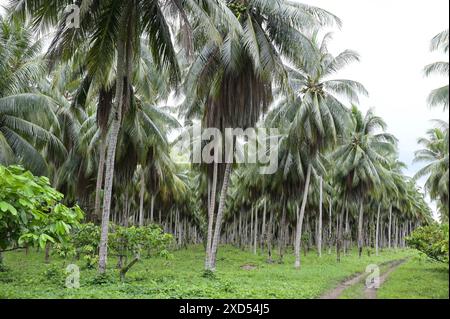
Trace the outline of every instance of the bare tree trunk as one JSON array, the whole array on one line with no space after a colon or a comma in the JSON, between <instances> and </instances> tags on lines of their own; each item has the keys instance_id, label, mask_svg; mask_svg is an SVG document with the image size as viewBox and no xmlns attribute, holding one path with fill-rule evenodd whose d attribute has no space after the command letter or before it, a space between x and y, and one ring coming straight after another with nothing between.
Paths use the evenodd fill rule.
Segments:
<instances>
[{"instance_id":1,"label":"bare tree trunk","mask_svg":"<svg viewBox=\"0 0 450 319\"><path fill-rule=\"evenodd\" d=\"M391 246L391 241L392 235L391 237L392 227L392 205L390 205L389 212L389 217L388 240L388 247L390 250Z\"/></svg>"},{"instance_id":2,"label":"bare tree trunk","mask_svg":"<svg viewBox=\"0 0 450 319\"><path fill-rule=\"evenodd\" d=\"M226 165L223 182L219 203L217 216L214 235L213 237L213 241L211 249L210 270L215 271L216 265L216 255L219 242L220 238L223 214L229 185L232 167L232 163L227 163Z\"/></svg>"},{"instance_id":3,"label":"bare tree trunk","mask_svg":"<svg viewBox=\"0 0 450 319\"><path fill-rule=\"evenodd\" d=\"M397 249L398 248L399 240L399 225L398 218L395 218L395 243L394 247Z\"/></svg>"},{"instance_id":4,"label":"bare tree trunk","mask_svg":"<svg viewBox=\"0 0 450 319\"><path fill-rule=\"evenodd\" d=\"M345 203L344 204L342 207L341 215L337 216L338 223L337 221L336 246L337 262L340 262L341 260L341 249L343 241L342 238L342 226L344 217Z\"/></svg>"},{"instance_id":5,"label":"bare tree trunk","mask_svg":"<svg viewBox=\"0 0 450 319\"><path fill-rule=\"evenodd\" d=\"M255 209L254 211L255 215L254 230L254 241L253 254L257 255L257 248L258 228L258 209L255 205Z\"/></svg>"},{"instance_id":6,"label":"bare tree trunk","mask_svg":"<svg viewBox=\"0 0 450 319\"><path fill-rule=\"evenodd\" d=\"M216 193L217 185L218 165L218 161L214 161L213 176L212 184L209 188L210 190L209 197L210 201L208 207L208 223L207 242L205 262L205 270L211 270L211 266L210 264L211 258L211 254L213 235L214 216L215 212ZM209 178L208 181L210 183Z\"/></svg>"},{"instance_id":7,"label":"bare tree trunk","mask_svg":"<svg viewBox=\"0 0 450 319\"><path fill-rule=\"evenodd\" d=\"M136 256L128 265L123 268L121 266L120 273L120 277L122 282L125 282L126 273L140 260L139 256Z\"/></svg>"},{"instance_id":8,"label":"bare tree trunk","mask_svg":"<svg viewBox=\"0 0 450 319\"><path fill-rule=\"evenodd\" d=\"M329 226L328 243L329 247L328 252L328 254L331 254L332 240L332 200L330 196L329 198Z\"/></svg>"},{"instance_id":9,"label":"bare tree trunk","mask_svg":"<svg viewBox=\"0 0 450 319\"><path fill-rule=\"evenodd\" d=\"M253 227L254 219L254 206L252 205L251 211L250 228L250 251L252 251L253 238L253 234L254 226Z\"/></svg>"},{"instance_id":10,"label":"bare tree trunk","mask_svg":"<svg viewBox=\"0 0 450 319\"><path fill-rule=\"evenodd\" d=\"M363 247L363 208L364 208L363 204L363 200L361 198L360 203L360 208L358 226L358 246L359 256L361 259Z\"/></svg>"},{"instance_id":11,"label":"bare tree trunk","mask_svg":"<svg viewBox=\"0 0 450 319\"><path fill-rule=\"evenodd\" d=\"M144 204L145 186L145 177L143 169L141 173L140 190L140 197L139 216L139 226L142 227L144 226Z\"/></svg>"},{"instance_id":12,"label":"bare tree trunk","mask_svg":"<svg viewBox=\"0 0 450 319\"><path fill-rule=\"evenodd\" d=\"M177 220L178 238L178 247L181 247L182 243L182 239L183 235L182 230L183 232L182 223L180 220L180 214L178 209L177 211Z\"/></svg>"},{"instance_id":13,"label":"bare tree trunk","mask_svg":"<svg viewBox=\"0 0 450 319\"><path fill-rule=\"evenodd\" d=\"M152 195L151 198L151 203L150 218L150 223L153 223L154 221L154 207L155 199L155 195Z\"/></svg>"},{"instance_id":14,"label":"bare tree trunk","mask_svg":"<svg viewBox=\"0 0 450 319\"><path fill-rule=\"evenodd\" d=\"M262 231L260 241L261 251L264 252L264 242L266 235L266 219L267 205L267 201L268 200L264 199L263 217L262 226Z\"/></svg>"},{"instance_id":15,"label":"bare tree trunk","mask_svg":"<svg viewBox=\"0 0 450 319\"><path fill-rule=\"evenodd\" d=\"M345 210L345 227L344 232L345 238L343 239L344 247L344 253L345 255L348 254L350 241L349 243L350 233L349 214L349 210L346 201Z\"/></svg>"},{"instance_id":16,"label":"bare tree trunk","mask_svg":"<svg viewBox=\"0 0 450 319\"><path fill-rule=\"evenodd\" d=\"M238 229L238 233L239 239L238 238L239 248L241 248L243 247L243 234L242 217L242 212L239 213Z\"/></svg>"},{"instance_id":17,"label":"bare tree trunk","mask_svg":"<svg viewBox=\"0 0 450 319\"><path fill-rule=\"evenodd\" d=\"M278 239L279 251L279 262L281 263L283 262L284 254L284 227L286 220L286 204L284 200L283 199L283 204L282 215L281 220L279 224L279 231L278 229L279 235Z\"/></svg>"},{"instance_id":18,"label":"bare tree trunk","mask_svg":"<svg viewBox=\"0 0 450 319\"><path fill-rule=\"evenodd\" d=\"M323 206L322 208L323 202L323 179L324 178L320 177L320 196L319 211L318 230L318 253L319 257L322 257L322 212Z\"/></svg>"},{"instance_id":19,"label":"bare tree trunk","mask_svg":"<svg viewBox=\"0 0 450 319\"><path fill-rule=\"evenodd\" d=\"M103 135L100 141L100 152L98 168L97 175L96 186L95 207L95 216L99 221L101 218L101 194L103 183L103 178L105 166L106 148L106 143L105 138Z\"/></svg>"},{"instance_id":20,"label":"bare tree trunk","mask_svg":"<svg viewBox=\"0 0 450 319\"><path fill-rule=\"evenodd\" d=\"M132 49L130 44L131 38L128 33L129 40L125 41L121 36L117 45L117 67L115 103L112 116L112 121L110 126L108 142L108 149L106 159L105 184L103 207L101 230L101 235L99 247L99 265L98 270L100 274L106 272L107 256L108 233L111 204L114 173L115 158L119 132L121 126L125 79L126 74L130 78L127 71L131 63L131 58L130 53ZM123 13L121 24L123 28L127 23L128 19L133 20Z\"/></svg>"},{"instance_id":21,"label":"bare tree trunk","mask_svg":"<svg viewBox=\"0 0 450 319\"><path fill-rule=\"evenodd\" d=\"M45 262L47 265L50 261L50 249L51 247L50 242L47 242L45 248Z\"/></svg>"},{"instance_id":22,"label":"bare tree trunk","mask_svg":"<svg viewBox=\"0 0 450 319\"><path fill-rule=\"evenodd\" d=\"M379 204L378 207L377 217L376 228L376 232L375 236L376 236L375 240L376 252L376 256L380 255L379 254L379 226L380 220L381 204Z\"/></svg>"},{"instance_id":23,"label":"bare tree trunk","mask_svg":"<svg viewBox=\"0 0 450 319\"><path fill-rule=\"evenodd\" d=\"M268 230L267 239L268 257L268 262L271 263L273 262L272 257L272 247L273 229L273 210L271 210L269 220Z\"/></svg>"},{"instance_id":24,"label":"bare tree trunk","mask_svg":"<svg viewBox=\"0 0 450 319\"><path fill-rule=\"evenodd\" d=\"M299 269L301 265L300 255L303 220L305 212L309 190L312 167L309 163L306 179L304 191L302 204L300 212L297 217L296 239L295 240L295 269ZM298 213L298 208L297 211Z\"/></svg>"}]
</instances>

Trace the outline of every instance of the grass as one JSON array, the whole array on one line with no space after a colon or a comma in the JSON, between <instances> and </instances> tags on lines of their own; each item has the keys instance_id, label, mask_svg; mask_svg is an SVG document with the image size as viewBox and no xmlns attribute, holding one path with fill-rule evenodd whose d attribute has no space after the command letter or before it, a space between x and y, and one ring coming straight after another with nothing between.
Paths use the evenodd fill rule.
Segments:
<instances>
[{"instance_id":1,"label":"grass","mask_svg":"<svg viewBox=\"0 0 450 319\"><path fill-rule=\"evenodd\" d=\"M449 299L449 268L448 264L432 262L420 257L415 257L399 267L387 279L384 285L378 290L378 298L389 299L405 298L410 299Z\"/></svg>"},{"instance_id":2,"label":"grass","mask_svg":"<svg viewBox=\"0 0 450 319\"><path fill-rule=\"evenodd\" d=\"M320 259L315 252L310 252L306 257L302 256L302 270L293 269L294 258L291 253L287 254L284 263L267 264L265 255L257 255L228 246L219 248L217 271L214 276L203 276L204 252L202 246L194 246L173 253L173 258L168 260L161 258L144 259L130 270L125 283L120 282L118 272L114 267L117 261L113 258L109 258L109 269L106 276L99 278L95 269L81 269L79 289L66 289L64 268L72 262L82 266L83 261L65 261L54 256L50 265L44 264L44 254L30 251L28 255L21 251L5 253L5 263L9 270L0 274L0 298L121 298L126 299L177 298L265 298L269 299L282 298L293 299L316 298L354 274L365 270L366 266L416 255L412 250L396 251L385 250L379 257L364 255L360 260L355 252L343 258L341 263L336 263L334 255L325 254ZM440 288L448 294L448 282L446 281ZM443 280L445 276L440 271L436 281ZM256 266L250 270L241 269L246 265ZM422 267L420 271L426 272L428 268Z\"/></svg>"}]
</instances>

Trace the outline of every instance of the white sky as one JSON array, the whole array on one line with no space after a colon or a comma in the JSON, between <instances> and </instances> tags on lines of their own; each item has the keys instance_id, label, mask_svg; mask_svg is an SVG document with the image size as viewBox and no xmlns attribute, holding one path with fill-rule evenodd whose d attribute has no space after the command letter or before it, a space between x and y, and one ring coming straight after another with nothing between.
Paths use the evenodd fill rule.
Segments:
<instances>
[{"instance_id":1,"label":"white sky","mask_svg":"<svg viewBox=\"0 0 450 319\"><path fill-rule=\"evenodd\" d=\"M445 85L449 79L441 78L424 78L422 71L425 65L440 60L448 61L448 57L441 54L429 52L429 43L433 36L447 28L449 24L449 0L301 0L299 1L326 9L341 18L344 24L342 30L336 30L330 49L335 54L347 49L353 49L360 53L362 59L360 63L349 66L339 74L339 77L357 80L364 84L369 91L371 97L362 99L361 107L365 110L373 106L377 114L383 117L389 126L389 131L399 138L400 159L408 165L407 175L412 176L420 166L412 163L414 152L418 149L417 138L424 135L431 126L430 119L448 119L448 113L438 109L430 109L426 104L426 97L432 89ZM5 5L8 0L0 0L0 5Z\"/></svg>"},{"instance_id":2,"label":"white sky","mask_svg":"<svg viewBox=\"0 0 450 319\"><path fill-rule=\"evenodd\" d=\"M376 114L382 116L388 124L388 130L399 139L400 159L408 165L406 173L411 176L420 168L420 164L413 165L414 152L418 149L417 139L424 135L431 126L430 119L443 119L448 121L449 114L441 109L430 109L425 102L430 91L449 83L447 78L424 78L422 71L425 65L440 60L448 61L448 57L442 54L429 52L429 43L434 36L449 27L449 0L443 0L314 0L303 0L299 2L321 7L337 15L343 22L343 28L335 32L334 39L330 44L330 49L334 54L350 48L360 53L362 62L347 67L338 77L356 80L364 84L370 93L370 97L361 99L361 107L365 110L371 107L375 108Z\"/></svg>"}]
</instances>

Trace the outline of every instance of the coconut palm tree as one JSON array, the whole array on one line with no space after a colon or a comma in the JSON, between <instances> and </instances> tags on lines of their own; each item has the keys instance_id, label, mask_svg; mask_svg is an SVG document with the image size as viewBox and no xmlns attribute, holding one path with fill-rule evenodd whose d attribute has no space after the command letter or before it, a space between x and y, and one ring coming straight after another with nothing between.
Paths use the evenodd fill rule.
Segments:
<instances>
[{"instance_id":1,"label":"coconut palm tree","mask_svg":"<svg viewBox=\"0 0 450 319\"><path fill-rule=\"evenodd\" d=\"M427 137L420 138L418 142L423 148L415 153L415 162L425 163L427 165L422 168L416 173L415 178L416 179L426 176L427 178L425 185L425 189L433 200L437 200L439 203L440 211L442 220L448 220L449 204L449 190L448 186L449 174L449 142L448 137L449 127L447 122L436 120L436 128L428 130Z\"/></svg>"},{"instance_id":2,"label":"coconut palm tree","mask_svg":"<svg viewBox=\"0 0 450 319\"><path fill-rule=\"evenodd\" d=\"M304 61L289 69L289 77L292 89L297 93L297 98L293 101L286 99L287 109L295 107L296 113L291 125L290 142L294 153L299 149L306 150L304 171L306 171L306 177L302 179L304 182L302 203L297 224L295 252L295 267L300 269L300 255L303 220L307 203L312 169L312 161L308 162L308 157L312 159L336 144L338 136L344 134L344 128L349 118L348 110L338 98L343 97L352 102L357 102L359 94L368 95L363 85L356 81L340 79L333 79L333 75L351 62L359 61L358 54L348 49L335 57L328 52L327 44L331 38L331 34L325 35L323 39L319 41L316 31L311 36L317 56L317 64Z\"/></svg>"},{"instance_id":3,"label":"coconut palm tree","mask_svg":"<svg viewBox=\"0 0 450 319\"><path fill-rule=\"evenodd\" d=\"M0 164L7 164L20 163L37 174L47 174L49 165L40 152L45 146L53 152L61 156L65 156L66 150L60 140L51 132L50 127L54 125L58 126L55 104L52 100L37 91L35 84L39 82L45 71L45 61L41 55L41 41L34 41L31 29L18 19L5 19L0 16L0 71L1 75L0 84Z\"/></svg>"},{"instance_id":4,"label":"coconut palm tree","mask_svg":"<svg viewBox=\"0 0 450 319\"><path fill-rule=\"evenodd\" d=\"M440 88L433 90L428 97L428 104L433 107L438 106L443 106L445 111L449 106L449 86L447 85ZM432 51L440 51L447 55L449 51L449 31L448 29L435 36L431 42L430 49ZM427 77L433 75L440 75L449 78L449 62L440 61L431 64L425 67L424 72Z\"/></svg>"},{"instance_id":5,"label":"coconut palm tree","mask_svg":"<svg viewBox=\"0 0 450 319\"><path fill-rule=\"evenodd\" d=\"M231 30L222 28L217 35L219 42L205 41L198 57L193 63L187 76L185 92L187 93L184 112L188 115L202 114L204 128L218 128L223 133L226 128L245 128L253 127L272 100L272 82L283 83L285 88L287 79L282 57L292 60L308 60L313 57L313 46L299 28L310 28L319 24L340 23L339 19L324 10L289 1L227 0L226 4L233 13L241 28ZM232 167L231 163L219 165L217 159L208 169L209 182L208 221L208 233L205 264L205 270L215 271L216 254L221 232L223 213ZM218 204L216 208L216 193L220 194ZM219 193L217 185L222 185Z\"/></svg>"},{"instance_id":6,"label":"coconut palm tree","mask_svg":"<svg viewBox=\"0 0 450 319\"><path fill-rule=\"evenodd\" d=\"M363 245L363 228L364 206L365 202L370 194L377 187L383 184L391 183L391 177L389 171L386 167L388 163L386 155L395 152L396 140L394 136L384 132L386 125L382 118L374 115L373 111L369 110L364 117L357 107L353 105L352 110L353 126L350 134L343 137L342 142L333 153L333 157L336 161L336 179L341 190L344 201L351 200L359 203L358 233L358 242L359 254L361 257Z\"/></svg>"}]
</instances>

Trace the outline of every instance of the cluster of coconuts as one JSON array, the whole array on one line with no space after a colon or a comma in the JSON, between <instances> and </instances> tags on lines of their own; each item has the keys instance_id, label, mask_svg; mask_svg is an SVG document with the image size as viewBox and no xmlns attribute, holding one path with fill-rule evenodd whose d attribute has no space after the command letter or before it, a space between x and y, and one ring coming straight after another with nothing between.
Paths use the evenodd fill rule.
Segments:
<instances>
[{"instance_id":1,"label":"cluster of coconuts","mask_svg":"<svg viewBox=\"0 0 450 319\"><path fill-rule=\"evenodd\" d=\"M247 6L243 3L236 1L234 1L228 4L229 9L233 12L235 16L239 19L243 13L247 10Z\"/></svg>"}]
</instances>

